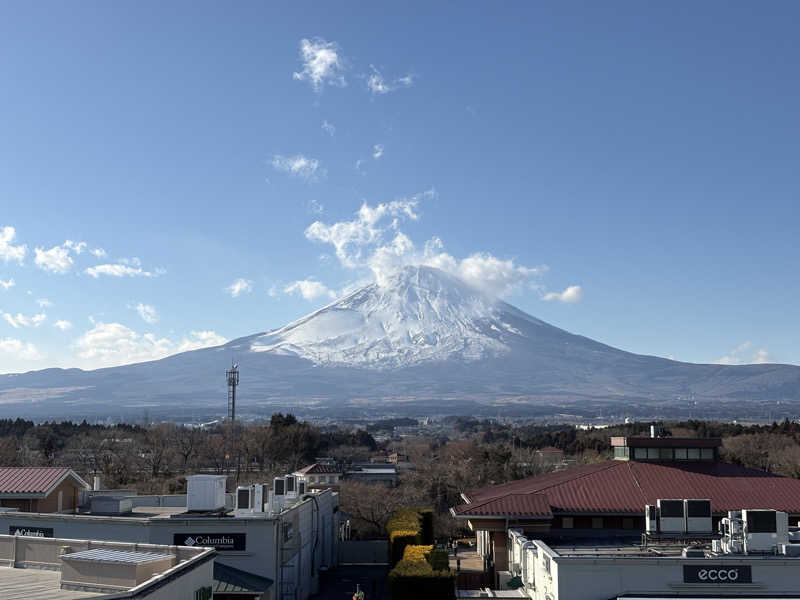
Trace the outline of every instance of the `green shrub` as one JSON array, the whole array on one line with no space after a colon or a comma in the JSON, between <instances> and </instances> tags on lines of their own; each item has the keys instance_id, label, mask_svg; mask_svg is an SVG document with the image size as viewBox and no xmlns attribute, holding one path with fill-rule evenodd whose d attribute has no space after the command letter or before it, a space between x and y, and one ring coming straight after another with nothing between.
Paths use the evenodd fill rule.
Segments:
<instances>
[{"instance_id":1,"label":"green shrub","mask_svg":"<svg viewBox=\"0 0 800 600\"><path fill-rule=\"evenodd\" d=\"M387 531L389 535L389 558L390 566L393 567L402 559L406 546L412 544L418 544L422 541L421 536L421 524L422 518L417 510L408 508L398 509L393 515L387 525Z\"/></svg>"},{"instance_id":2,"label":"green shrub","mask_svg":"<svg viewBox=\"0 0 800 600\"><path fill-rule=\"evenodd\" d=\"M428 556L428 561L430 562L431 566L434 571L449 571L449 556L447 550L441 549L433 549Z\"/></svg>"},{"instance_id":3,"label":"green shrub","mask_svg":"<svg viewBox=\"0 0 800 600\"><path fill-rule=\"evenodd\" d=\"M434 513L432 509L420 509L418 512L421 518L421 534L422 544L431 545L434 543Z\"/></svg>"}]
</instances>

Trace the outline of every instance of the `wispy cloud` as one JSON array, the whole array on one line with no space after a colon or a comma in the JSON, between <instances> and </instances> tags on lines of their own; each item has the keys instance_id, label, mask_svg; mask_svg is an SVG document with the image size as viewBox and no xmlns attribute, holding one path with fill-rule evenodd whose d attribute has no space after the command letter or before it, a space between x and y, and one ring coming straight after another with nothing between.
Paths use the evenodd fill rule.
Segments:
<instances>
[{"instance_id":1,"label":"wispy cloud","mask_svg":"<svg viewBox=\"0 0 800 600\"><path fill-rule=\"evenodd\" d=\"M370 65L372 72L366 79L367 89L374 95L383 95L398 90L396 89L411 87L414 82L414 77L410 74L390 80L387 80L375 66Z\"/></svg>"},{"instance_id":2,"label":"wispy cloud","mask_svg":"<svg viewBox=\"0 0 800 600\"><path fill-rule=\"evenodd\" d=\"M345 65L338 46L335 42L328 42L319 38L301 40L299 53L301 64L301 70L293 73L293 79L301 81L308 81L316 92L320 92L326 84L341 87L347 84L344 76Z\"/></svg>"},{"instance_id":3,"label":"wispy cloud","mask_svg":"<svg viewBox=\"0 0 800 600\"><path fill-rule=\"evenodd\" d=\"M62 331L64 331L68 330L72 328L72 324L70 321L64 320L59 320L54 323L54 326Z\"/></svg>"},{"instance_id":4,"label":"wispy cloud","mask_svg":"<svg viewBox=\"0 0 800 600\"><path fill-rule=\"evenodd\" d=\"M383 144L375 144L373 147L373 158L377 160L378 159L379 159L383 156L384 152L384 148Z\"/></svg>"},{"instance_id":5,"label":"wispy cloud","mask_svg":"<svg viewBox=\"0 0 800 600\"><path fill-rule=\"evenodd\" d=\"M136 257L129 259L121 259L116 263L110 263L102 264L87 268L84 272L92 277L96 279L103 275L114 277L144 277L148 278L155 277L165 274L166 270L162 268L157 268L152 271L144 270L141 266L141 261Z\"/></svg>"},{"instance_id":6,"label":"wispy cloud","mask_svg":"<svg viewBox=\"0 0 800 600\"><path fill-rule=\"evenodd\" d=\"M203 331L191 331L190 334L182 339L177 349L178 352L182 352L204 348L218 346L227 343L228 339L218 334L212 330L205 330Z\"/></svg>"},{"instance_id":7,"label":"wispy cloud","mask_svg":"<svg viewBox=\"0 0 800 600\"><path fill-rule=\"evenodd\" d=\"M336 127L331 123L326 120L324 120L321 126L323 130L324 131L329 135L332 137L334 136L336 131Z\"/></svg>"},{"instance_id":8,"label":"wispy cloud","mask_svg":"<svg viewBox=\"0 0 800 600\"><path fill-rule=\"evenodd\" d=\"M324 171L320 170L320 165L318 159L310 158L300 154L292 156L274 155L271 162L274 169L305 180L308 181L316 181L320 175L324 175Z\"/></svg>"},{"instance_id":9,"label":"wispy cloud","mask_svg":"<svg viewBox=\"0 0 800 600\"><path fill-rule=\"evenodd\" d=\"M238 278L231 284L224 289L231 297L236 298L243 294L252 292L253 286L253 282L250 280L242 278Z\"/></svg>"},{"instance_id":10,"label":"wispy cloud","mask_svg":"<svg viewBox=\"0 0 800 600\"><path fill-rule=\"evenodd\" d=\"M137 312L142 320L149 324L153 324L159 321L159 315L155 307L151 305L145 304L140 302L135 307Z\"/></svg>"},{"instance_id":11,"label":"wispy cloud","mask_svg":"<svg viewBox=\"0 0 800 600\"><path fill-rule=\"evenodd\" d=\"M24 359L29 360L40 360L44 357L32 343L25 343L18 339L10 338L0 338L0 352Z\"/></svg>"},{"instance_id":12,"label":"wispy cloud","mask_svg":"<svg viewBox=\"0 0 800 600\"><path fill-rule=\"evenodd\" d=\"M16 285L14 280L12 277L11 279L4 281L5 280L0 280L0 288L7 291L8 290Z\"/></svg>"},{"instance_id":13,"label":"wispy cloud","mask_svg":"<svg viewBox=\"0 0 800 600\"><path fill-rule=\"evenodd\" d=\"M107 252L102 248L97 248L90 250L90 253L99 259L104 258L107 256Z\"/></svg>"},{"instance_id":14,"label":"wispy cloud","mask_svg":"<svg viewBox=\"0 0 800 600\"><path fill-rule=\"evenodd\" d=\"M307 300L314 300L320 297L328 297L332 299L336 297L336 293L320 282L309 278L304 280L298 280L284 287L284 292L288 294L293 294L298 295Z\"/></svg>"},{"instance_id":15,"label":"wispy cloud","mask_svg":"<svg viewBox=\"0 0 800 600\"><path fill-rule=\"evenodd\" d=\"M722 357L713 361L714 364L729 365L756 364L764 364L774 362L766 348L754 349L752 342L745 341Z\"/></svg>"},{"instance_id":16,"label":"wispy cloud","mask_svg":"<svg viewBox=\"0 0 800 600\"><path fill-rule=\"evenodd\" d=\"M582 300L583 296L583 290L581 286L576 285L569 286L561 292L551 292L545 293L542 297L543 300L548 301L558 301L564 303L576 303Z\"/></svg>"},{"instance_id":17,"label":"wispy cloud","mask_svg":"<svg viewBox=\"0 0 800 600\"><path fill-rule=\"evenodd\" d=\"M4 262L15 261L22 263L27 252L27 245L23 244L15 245L12 243L16 238L16 231L14 227L10 226L5 226L0 229L0 257Z\"/></svg>"},{"instance_id":18,"label":"wispy cloud","mask_svg":"<svg viewBox=\"0 0 800 600\"><path fill-rule=\"evenodd\" d=\"M15 315L5 312L2 316L13 328L32 327L38 327L46 320L47 316L45 313L41 313L29 316L18 313Z\"/></svg>"},{"instance_id":19,"label":"wispy cloud","mask_svg":"<svg viewBox=\"0 0 800 600\"><path fill-rule=\"evenodd\" d=\"M44 308L53 306L53 302L52 302L48 299L44 298L36 299L36 303L42 308Z\"/></svg>"},{"instance_id":20,"label":"wispy cloud","mask_svg":"<svg viewBox=\"0 0 800 600\"><path fill-rule=\"evenodd\" d=\"M316 200L312 198L309 202L307 206L309 213L316 216L322 215L324 212L324 206Z\"/></svg>"}]
</instances>

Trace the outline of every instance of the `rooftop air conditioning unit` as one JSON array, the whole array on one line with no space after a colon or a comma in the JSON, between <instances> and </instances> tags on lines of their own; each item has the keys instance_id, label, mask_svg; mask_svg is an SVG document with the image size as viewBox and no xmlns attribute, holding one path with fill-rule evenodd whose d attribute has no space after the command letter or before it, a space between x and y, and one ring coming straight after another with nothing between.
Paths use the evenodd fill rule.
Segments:
<instances>
[{"instance_id":1,"label":"rooftop air conditioning unit","mask_svg":"<svg viewBox=\"0 0 800 600\"><path fill-rule=\"evenodd\" d=\"M286 486L286 496L296 496L297 494L296 480L296 476L292 475L285 476Z\"/></svg>"},{"instance_id":2,"label":"rooftop air conditioning unit","mask_svg":"<svg viewBox=\"0 0 800 600\"><path fill-rule=\"evenodd\" d=\"M684 510L684 501L681 499L658 499L657 502L660 525L660 532L663 534L685 534L686 530L686 520Z\"/></svg>"},{"instance_id":3,"label":"rooftop air conditioning unit","mask_svg":"<svg viewBox=\"0 0 800 600\"><path fill-rule=\"evenodd\" d=\"M245 512L252 512L253 489L252 486L240 486L237 488L236 505L236 510L237 514Z\"/></svg>"},{"instance_id":4,"label":"rooftop air conditioning unit","mask_svg":"<svg viewBox=\"0 0 800 600\"><path fill-rule=\"evenodd\" d=\"M685 499L686 528L689 533L711 533L713 528L712 521L711 504L711 500L697 500Z\"/></svg>"},{"instance_id":5,"label":"rooftop air conditioning unit","mask_svg":"<svg viewBox=\"0 0 800 600\"><path fill-rule=\"evenodd\" d=\"M192 475L187 477L187 511L215 511L225 508L225 499L226 475Z\"/></svg>"},{"instance_id":6,"label":"rooftop air conditioning unit","mask_svg":"<svg viewBox=\"0 0 800 600\"><path fill-rule=\"evenodd\" d=\"M658 513L656 505L651 505L647 504L645 507L645 530L647 534L658 534Z\"/></svg>"},{"instance_id":7,"label":"rooftop air conditioning unit","mask_svg":"<svg viewBox=\"0 0 800 600\"><path fill-rule=\"evenodd\" d=\"M749 553L777 553L782 544L788 544L788 513L772 510L747 509L742 511L742 519L744 526L744 552Z\"/></svg>"},{"instance_id":8,"label":"rooftop air conditioning unit","mask_svg":"<svg viewBox=\"0 0 800 600\"><path fill-rule=\"evenodd\" d=\"M252 484L251 511L255 513L262 513L264 510L264 505L263 490L264 486L261 484Z\"/></svg>"},{"instance_id":9,"label":"rooftop air conditioning unit","mask_svg":"<svg viewBox=\"0 0 800 600\"><path fill-rule=\"evenodd\" d=\"M298 480L297 484L298 486L298 494L301 496L305 494L306 492L306 482L303 480Z\"/></svg>"}]
</instances>

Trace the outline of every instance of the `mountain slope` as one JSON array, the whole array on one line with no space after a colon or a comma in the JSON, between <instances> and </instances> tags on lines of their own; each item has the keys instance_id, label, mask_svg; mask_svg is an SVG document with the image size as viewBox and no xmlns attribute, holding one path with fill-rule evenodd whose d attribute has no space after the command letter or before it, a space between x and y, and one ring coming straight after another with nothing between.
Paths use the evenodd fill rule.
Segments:
<instances>
[{"instance_id":1,"label":"mountain slope","mask_svg":"<svg viewBox=\"0 0 800 600\"><path fill-rule=\"evenodd\" d=\"M378 414L394 411L476 414L512 413L601 415L740 416L793 410L800 395L800 367L785 365L726 366L689 364L625 352L549 325L501 301L490 298L449 275L432 268L416 267L400 271L383 285L372 284L275 331L240 338L222 346L183 353L162 360L91 371L51 369L23 374L0 376L0 416L50 417L141 416L144 411L163 418L205 418L225 413L225 369L235 357L241 366L240 413L265 414L279 410L349 413L373 408Z\"/></svg>"}]
</instances>

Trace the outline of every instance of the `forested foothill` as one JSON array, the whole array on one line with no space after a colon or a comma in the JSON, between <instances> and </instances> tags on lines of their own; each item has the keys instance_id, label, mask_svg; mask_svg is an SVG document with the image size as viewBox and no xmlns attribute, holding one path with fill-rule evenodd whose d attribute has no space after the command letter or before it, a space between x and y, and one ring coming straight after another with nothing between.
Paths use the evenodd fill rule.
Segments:
<instances>
[{"instance_id":1,"label":"forested foothill","mask_svg":"<svg viewBox=\"0 0 800 600\"><path fill-rule=\"evenodd\" d=\"M318 457L330 457L342 465L370 461L383 462L395 451L402 457L397 487L390 488L343 480L339 489L342 508L350 518L354 538L384 537L388 520L397 509L410 506L431 506L439 517L435 522L437 539L459 534L458 524L448 517L448 509L461 503L460 492L611 458L610 436L649 436L651 422L582 429L570 424L524 424L466 417L445 417L428 426L417 427L414 434L392 435L393 428L414 429L418 421L406 418L319 427L288 414L275 414L268 421L239 424L234 428L227 424L196 427L166 423L139 425L121 424L109 425L63 422L35 423L24 419L0 420L0 466L70 466L88 481L98 474L104 488L135 488L141 493L185 493L185 476L194 473L228 473L229 484L270 481L273 476L289 473L314 462ZM800 424L787 420L766 425L693 421L661 423L664 435L679 437L722 437L721 460L786 476L800 478Z\"/></svg>"}]
</instances>

